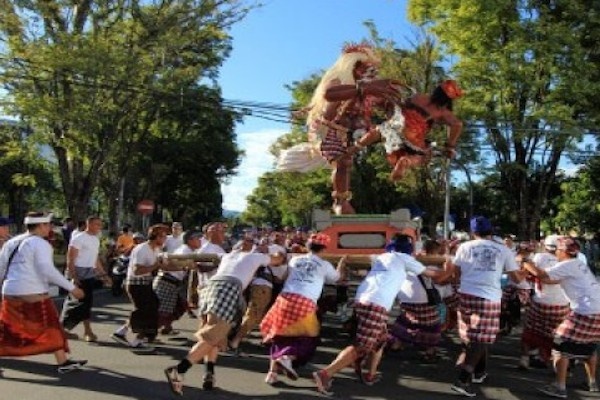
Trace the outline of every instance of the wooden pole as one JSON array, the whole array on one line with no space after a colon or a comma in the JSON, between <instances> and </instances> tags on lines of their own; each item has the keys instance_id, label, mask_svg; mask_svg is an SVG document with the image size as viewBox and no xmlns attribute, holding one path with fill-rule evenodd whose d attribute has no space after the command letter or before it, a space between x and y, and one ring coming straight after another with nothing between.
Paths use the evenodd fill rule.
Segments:
<instances>
[{"instance_id":1,"label":"wooden pole","mask_svg":"<svg viewBox=\"0 0 600 400\"><path fill-rule=\"evenodd\" d=\"M350 268L361 269L370 268L373 259L380 254L366 255L362 255L350 254L348 255L323 253L318 256L336 265L342 257L346 255L346 265ZM175 263L190 261L195 262L209 262L218 263L221 257L215 254L202 253L204 254L191 253L193 254L168 254L168 261L175 261ZM443 255L417 255L415 258L422 263L426 265L435 265L442 266L447 259L447 257ZM292 253L288 255L288 259L303 255L303 253Z\"/></svg>"}]
</instances>

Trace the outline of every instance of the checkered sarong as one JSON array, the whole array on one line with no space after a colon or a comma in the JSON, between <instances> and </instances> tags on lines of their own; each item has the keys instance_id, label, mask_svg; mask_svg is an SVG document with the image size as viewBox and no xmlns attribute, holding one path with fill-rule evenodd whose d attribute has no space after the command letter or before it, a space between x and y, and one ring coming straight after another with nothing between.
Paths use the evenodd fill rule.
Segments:
<instances>
[{"instance_id":1,"label":"checkered sarong","mask_svg":"<svg viewBox=\"0 0 600 400\"><path fill-rule=\"evenodd\" d=\"M539 303L535 301L531 301L526 314L526 321L521 338L522 342L531 349L539 349L540 355L545 360L550 358L553 342L554 332L561 322L566 318L570 311L569 305L550 305Z\"/></svg>"},{"instance_id":2,"label":"checkered sarong","mask_svg":"<svg viewBox=\"0 0 600 400\"><path fill-rule=\"evenodd\" d=\"M180 288L182 284L178 284L169 280L164 280L161 276L157 276L153 282L153 289L159 301L159 306L158 313L164 315L170 315L174 314L178 304L184 300L182 297Z\"/></svg>"},{"instance_id":3,"label":"checkered sarong","mask_svg":"<svg viewBox=\"0 0 600 400\"><path fill-rule=\"evenodd\" d=\"M275 302L264 317L260 325L260 330L263 337L263 341L268 342L276 336L284 334L286 329L290 326L301 320L311 313L315 314L317 309L316 304L311 300L298 294L290 293L282 293L277 298Z\"/></svg>"},{"instance_id":4,"label":"checkered sarong","mask_svg":"<svg viewBox=\"0 0 600 400\"><path fill-rule=\"evenodd\" d=\"M514 286L506 286L502 292L502 302L507 303L512 300L518 297L521 305L524 306L529 304L531 296L531 289L521 289Z\"/></svg>"},{"instance_id":5,"label":"checkered sarong","mask_svg":"<svg viewBox=\"0 0 600 400\"><path fill-rule=\"evenodd\" d=\"M454 293L447 297L443 298L443 301L447 308L451 310L455 310L458 309L460 300L458 293L454 292Z\"/></svg>"},{"instance_id":6,"label":"checkered sarong","mask_svg":"<svg viewBox=\"0 0 600 400\"><path fill-rule=\"evenodd\" d=\"M391 335L396 339L419 346L426 347L436 346L441 341L441 321L437 306L425 303L421 304L401 303L401 313L397 318L391 329Z\"/></svg>"},{"instance_id":7,"label":"checkered sarong","mask_svg":"<svg viewBox=\"0 0 600 400\"><path fill-rule=\"evenodd\" d=\"M543 337L550 338L554 337L554 332L559 325L568 315L570 311L569 305L551 305L539 303L535 301L532 301L528 310L523 335L532 333Z\"/></svg>"},{"instance_id":8,"label":"checkered sarong","mask_svg":"<svg viewBox=\"0 0 600 400\"><path fill-rule=\"evenodd\" d=\"M330 162L338 158L346 153L346 147L342 139L338 135L338 131L328 127L326 137L322 141L320 150L322 155Z\"/></svg>"},{"instance_id":9,"label":"checkered sarong","mask_svg":"<svg viewBox=\"0 0 600 400\"><path fill-rule=\"evenodd\" d=\"M593 343L600 342L600 314L586 315L577 314L571 311L568 316L564 319L556 329L555 334L555 343L557 340L564 341L568 341L578 343Z\"/></svg>"},{"instance_id":10,"label":"checkered sarong","mask_svg":"<svg viewBox=\"0 0 600 400\"><path fill-rule=\"evenodd\" d=\"M381 348L387 341L388 337L387 325L389 317L388 311L383 307L372 304L365 304L357 302L354 305L354 313L356 320L356 329L354 337L354 344L357 350L359 357L375 352Z\"/></svg>"},{"instance_id":11,"label":"checkered sarong","mask_svg":"<svg viewBox=\"0 0 600 400\"><path fill-rule=\"evenodd\" d=\"M459 336L464 343L469 343L473 342L480 343L493 343L499 330L500 324L501 303L462 293L460 293L460 303L458 311L459 329Z\"/></svg>"},{"instance_id":12,"label":"checkered sarong","mask_svg":"<svg viewBox=\"0 0 600 400\"><path fill-rule=\"evenodd\" d=\"M135 285L137 286L142 285L140 286L147 285L152 285L153 280L154 278L150 275L146 276L141 276L127 277L125 281L125 285Z\"/></svg>"},{"instance_id":13,"label":"checkered sarong","mask_svg":"<svg viewBox=\"0 0 600 400\"><path fill-rule=\"evenodd\" d=\"M241 304L243 304L242 293L242 285L240 281L234 278L224 277L221 279L210 279L200 292L200 296L198 314L201 315L213 314L222 320L231 324L235 321L236 317L240 311Z\"/></svg>"}]
</instances>

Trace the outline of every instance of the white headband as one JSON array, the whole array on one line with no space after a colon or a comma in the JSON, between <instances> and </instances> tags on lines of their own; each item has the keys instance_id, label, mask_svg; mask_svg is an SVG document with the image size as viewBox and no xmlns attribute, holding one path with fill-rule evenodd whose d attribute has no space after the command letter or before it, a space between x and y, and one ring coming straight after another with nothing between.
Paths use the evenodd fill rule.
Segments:
<instances>
[{"instance_id":1,"label":"white headband","mask_svg":"<svg viewBox=\"0 0 600 400\"><path fill-rule=\"evenodd\" d=\"M44 223L50 223L52 220L53 215L54 214L50 213L44 216L34 216L36 217L30 216L26 216L24 220L24 224L27 225L37 224Z\"/></svg>"}]
</instances>

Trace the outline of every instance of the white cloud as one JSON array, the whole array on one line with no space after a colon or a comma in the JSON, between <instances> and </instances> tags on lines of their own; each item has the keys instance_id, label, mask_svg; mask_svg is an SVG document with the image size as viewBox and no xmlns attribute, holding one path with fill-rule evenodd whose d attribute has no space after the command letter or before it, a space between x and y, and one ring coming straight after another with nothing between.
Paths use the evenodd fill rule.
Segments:
<instances>
[{"instance_id":1,"label":"white cloud","mask_svg":"<svg viewBox=\"0 0 600 400\"><path fill-rule=\"evenodd\" d=\"M581 168L581 165L574 165L570 164L572 165L566 165L561 168L558 169L563 172L565 176L571 178L576 176Z\"/></svg>"},{"instance_id":2,"label":"white cloud","mask_svg":"<svg viewBox=\"0 0 600 400\"><path fill-rule=\"evenodd\" d=\"M258 178L266 172L273 170L274 158L268 151L269 148L276 139L287 132L285 129L267 129L243 133L238 133L237 137L239 146L246 152L238 169L238 175L232 178L228 184L222 185L223 203L222 205L225 210L242 211L246 208L246 199L257 185Z\"/></svg>"}]
</instances>

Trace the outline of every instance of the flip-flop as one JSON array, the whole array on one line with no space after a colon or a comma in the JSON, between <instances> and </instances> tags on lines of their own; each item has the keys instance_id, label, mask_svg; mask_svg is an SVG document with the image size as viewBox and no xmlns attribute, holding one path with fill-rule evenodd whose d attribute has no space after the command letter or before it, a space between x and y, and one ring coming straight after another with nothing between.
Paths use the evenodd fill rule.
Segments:
<instances>
[{"instance_id":1,"label":"flip-flop","mask_svg":"<svg viewBox=\"0 0 600 400\"><path fill-rule=\"evenodd\" d=\"M170 367L166 369L165 368L164 372L170 387L171 391L176 395L183 396L183 383L182 379L180 375L177 371L177 367Z\"/></svg>"},{"instance_id":2,"label":"flip-flop","mask_svg":"<svg viewBox=\"0 0 600 400\"><path fill-rule=\"evenodd\" d=\"M294 370L292 364L291 366L291 361L292 360L279 358L275 360L276 365L277 365L281 368L288 378L295 381L299 378L298 373Z\"/></svg>"}]
</instances>

